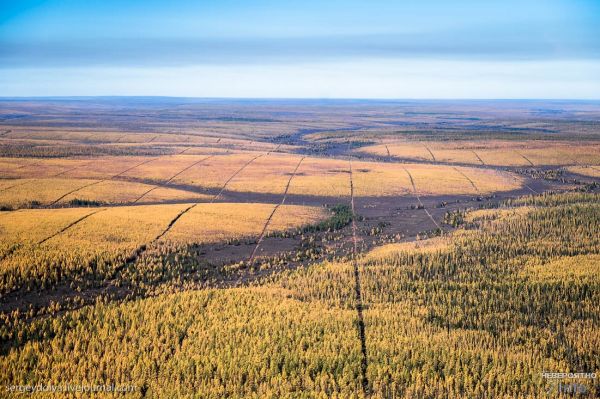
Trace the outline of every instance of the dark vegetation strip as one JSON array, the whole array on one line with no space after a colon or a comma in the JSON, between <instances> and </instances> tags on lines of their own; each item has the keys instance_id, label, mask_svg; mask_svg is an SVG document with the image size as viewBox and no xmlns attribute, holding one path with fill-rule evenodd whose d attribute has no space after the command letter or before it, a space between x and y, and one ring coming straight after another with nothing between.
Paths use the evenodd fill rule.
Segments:
<instances>
[{"instance_id":1,"label":"dark vegetation strip","mask_svg":"<svg viewBox=\"0 0 600 399\"><path fill-rule=\"evenodd\" d=\"M265 234L269 226L274 215L281 205L285 203L289 189L290 185L298 170L305 157L302 157L296 166L289 178L284 191L281 202L276 205L267 219L264 225L260 235L256 244L253 250L249 259L249 263L253 261L258 250L265 236Z\"/></svg>"},{"instance_id":2,"label":"dark vegetation strip","mask_svg":"<svg viewBox=\"0 0 600 399\"><path fill-rule=\"evenodd\" d=\"M350 206L346 204L337 204L329 209L334 213L331 217L318 223L304 226L299 230L303 233L313 233L327 231L336 231L341 229L351 223L353 216Z\"/></svg>"},{"instance_id":3,"label":"dark vegetation strip","mask_svg":"<svg viewBox=\"0 0 600 399\"><path fill-rule=\"evenodd\" d=\"M355 283L355 295L358 326L358 333L361 346L361 351L362 355L361 362L361 383L363 392L367 397L369 394L369 383L367 373L368 363L365 328L362 299L360 273L357 258L358 250L356 218L355 209L353 180L352 163L349 159L350 181L350 203L352 215L352 236L353 240L352 257L352 261Z\"/></svg>"}]
</instances>

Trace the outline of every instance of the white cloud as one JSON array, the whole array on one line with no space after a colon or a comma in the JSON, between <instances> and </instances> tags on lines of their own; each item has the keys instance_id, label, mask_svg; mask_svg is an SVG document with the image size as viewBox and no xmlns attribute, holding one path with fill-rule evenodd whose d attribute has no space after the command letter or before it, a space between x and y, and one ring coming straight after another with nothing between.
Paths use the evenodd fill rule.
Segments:
<instances>
[{"instance_id":1,"label":"white cloud","mask_svg":"<svg viewBox=\"0 0 600 399\"><path fill-rule=\"evenodd\" d=\"M365 61L322 63L253 65L209 65L184 67L136 68L33 68L3 69L0 78L0 96L140 95L183 96L196 97L268 97L339 98L572 98L587 99L600 97L600 81L598 77L600 61L567 61L479 62L473 61L378 59Z\"/></svg>"}]
</instances>

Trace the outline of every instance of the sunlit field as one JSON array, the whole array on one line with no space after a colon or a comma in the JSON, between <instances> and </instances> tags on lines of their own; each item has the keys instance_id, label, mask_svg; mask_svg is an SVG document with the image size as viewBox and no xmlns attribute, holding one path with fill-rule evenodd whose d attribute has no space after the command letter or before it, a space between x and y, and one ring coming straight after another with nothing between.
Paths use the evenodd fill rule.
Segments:
<instances>
[{"instance_id":1,"label":"sunlit field","mask_svg":"<svg viewBox=\"0 0 600 399\"><path fill-rule=\"evenodd\" d=\"M377 107L370 103L214 103L149 106L142 104L119 111L119 100L103 100L85 105L96 117L85 116L77 99L65 104L0 101L0 169L0 354L0 385L77 383L131 385L136 389L127 397L478 398L548 398L544 370L600 373L600 276L599 148L597 126L584 121L600 117L597 107L572 103L561 115L539 116L529 103L469 105L390 103ZM586 395L594 398L600 391L597 380L585 380ZM22 397L23 393L3 391L0 397Z\"/></svg>"},{"instance_id":2,"label":"sunlit field","mask_svg":"<svg viewBox=\"0 0 600 399\"><path fill-rule=\"evenodd\" d=\"M525 167L550 165L557 166L580 165L596 165L600 163L600 148L597 143L591 144L556 142L487 141L484 145L480 142L428 142L412 142L380 144L364 147L358 151L383 157L392 157L400 159L424 161L436 163L502 166L516 167L518 166Z\"/></svg>"}]
</instances>

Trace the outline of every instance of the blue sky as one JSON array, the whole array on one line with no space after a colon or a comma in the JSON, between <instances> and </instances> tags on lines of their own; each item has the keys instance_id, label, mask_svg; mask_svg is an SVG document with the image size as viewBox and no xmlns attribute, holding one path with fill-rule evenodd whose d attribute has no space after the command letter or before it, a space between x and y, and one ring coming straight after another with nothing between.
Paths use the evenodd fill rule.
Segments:
<instances>
[{"instance_id":1,"label":"blue sky","mask_svg":"<svg viewBox=\"0 0 600 399\"><path fill-rule=\"evenodd\" d=\"M361 1L357 0L285 1L155 1L0 0L0 96L67 95L159 95L213 97L342 97L365 98L598 98L600 91L600 0L481 0Z\"/></svg>"}]
</instances>

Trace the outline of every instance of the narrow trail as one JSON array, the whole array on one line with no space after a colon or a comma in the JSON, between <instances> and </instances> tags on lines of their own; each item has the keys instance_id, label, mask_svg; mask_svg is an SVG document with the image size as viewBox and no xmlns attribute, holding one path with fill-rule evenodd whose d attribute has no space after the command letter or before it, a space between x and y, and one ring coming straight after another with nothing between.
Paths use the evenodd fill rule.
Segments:
<instances>
[{"instance_id":1,"label":"narrow trail","mask_svg":"<svg viewBox=\"0 0 600 399\"><path fill-rule=\"evenodd\" d=\"M600 169L594 165L587 165L579 162L577 159L570 157L571 160L575 166L586 168L589 168L593 170L598 171L600 172Z\"/></svg>"},{"instance_id":2,"label":"narrow trail","mask_svg":"<svg viewBox=\"0 0 600 399\"><path fill-rule=\"evenodd\" d=\"M529 160L531 159L529 159L519 152L515 150L515 154L516 153L520 156L530 164L530 166L535 167L535 165Z\"/></svg>"},{"instance_id":3,"label":"narrow trail","mask_svg":"<svg viewBox=\"0 0 600 399\"><path fill-rule=\"evenodd\" d=\"M191 168L207 160L212 157L214 157L214 155L210 155L206 157L181 170L167 180L166 180L164 184L168 184L175 178ZM146 191L140 196L131 203L135 204L151 192L159 188L161 186L156 185Z\"/></svg>"},{"instance_id":4,"label":"narrow trail","mask_svg":"<svg viewBox=\"0 0 600 399\"><path fill-rule=\"evenodd\" d=\"M73 190L63 195L48 205L48 206L52 206L56 204L67 196L74 193L91 186L98 184L115 179L120 176L136 168L159 159L161 158L160 156L158 157L154 157L146 160L124 170L110 177L87 184ZM190 149L192 147L188 147L179 153L174 155L179 155ZM186 169L185 169L179 173L183 173ZM173 176L169 181L175 177L177 176ZM190 167L194 166L193 163Z\"/></svg>"},{"instance_id":5,"label":"narrow trail","mask_svg":"<svg viewBox=\"0 0 600 399\"><path fill-rule=\"evenodd\" d=\"M410 180L411 184L413 188L413 194L422 208L430 219L435 225L438 229L442 230L442 228L432 216L425 206L422 202L419 195L418 194L414 180L411 173L405 168L403 168L407 174Z\"/></svg>"},{"instance_id":6,"label":"narrow trail","mask_svg":"<svg viewBox=\"0 0 600 399\"><path fill-rule=\"evenodd\" d=\"M473 150L472 151L473 155L474 154L481 164L485 166L486 165L485 163L479 155Z\"/></svg>"},{"instance_id":7,"label":"narrow trail","mask_svg":"<svg viewBox=\"0 0 600 399\"><path fill-rule=\"evenodd\" d=\"M47 241L61 234L67 230L81 222L91 216L99 212L106 210L107 209L101 209L92 212L80 218L69 224L60 230L45 238L35 244L36 245L41 245ZM10 256L19 248L19 244L14 244L4 253L0 257L0 261L2 261Z\"/></svg>"},{"instance_id":8,"label":"narrow trail","mask_svg":"<svg viewBox=\"0 0 600 399\"><path fill-rule=\"evenodd\" d=\"M239 169L233 174L231 175L221 188L219 192L211 199L210 203L214 202L221 196L225 189L228 184L240 173L248 166L257 159L265 155L261 154L256 156L247 162ZM269 154L268 152L267 155Z\"/></svg>"},{"instance_id":9,"label":"narrow trail","mask_svg":"<svg viewBox=\"0 0 600 399\"><path fill-rule=\"evenodd\" d=\"M284 205L286 200L290 185L298 170L305 157L302 157L296 166L294 170L290 176L288 180L283 194L281 202L276 205L273 209L266 221L259 237L257 243L254 248L249 259L250 264L254 259L256 254L263 240L267 230L271 222L273 217L280 206Z\"/></svg>"},{"instance_id":10,"label":"narrow trail","mask_svg":"<svg viewBox=\"0 0 600 399\"><path fill-rule=\"evenodd\" d=\"M54 201L47 206L52 206L56 204L63 199L69 195L91 186L92 186L114 179L138 167L148 163L157 159L158 158L153 158L144 161L126 169L108 178L107 178L89 183L72 190L64 194Z\"/></svg>"},{"instance_id":11,"label":"narrow trail","mask_svg":"<svg viewBox=\"0 0 600 399\"><path fill-rule=\"evenodd\" d=\"M480 191L473 181L463 172L456 167L453 168L453 169L463 176L466 180L467 179L478 195L479 193L480 195Z\"/></svg>"},{"instance_id":12,"label":"narrow trail","mask_svg":"<svg viewBox=\"0 0 600 399\"><path fill-rule=\"evenodd\" d=\"M159 186L155 186L157 185L154 186L143 193L136 199L131 203L134 204L135 204L151 192L159 188Z\"/></svg>"},{"instance_id":13,"label":"narrow trail","mask_svg":"<svg viewBox=\"0 0 600 399\"><path fill-rule=\"evenodd\" d=\"M352 162L353 161L349 160L350 182L350 202L352 214L352 231L353 239L352 262L355 284L355 296L358 325L358 332L361 345L361 351L362 355L361 362L361 383L364 395L369 397L369 383L367 373L368 365L368 361L364 318L363 313L363 306L361 290L361 283L359 266L357 261L358 251L358 243L355 207Z\"/></svg>"},{"instance_id":14,"label":"narrow trail","mask_svg":"<svg viewBox=\"0 0 600 399\"><path fill-rule=\"evenodd\" d=\"M81 217L73 222L69 224L57 232L45 238L37 243L37 245L40 245L53 238L61 234L67 230L88 218L93 215L103 211L107 209L101 209L92 212Z\"/></svg>"},{"instance_id":15,"label":"narrow trail","mask_svg":"<svg viewBox=\"0 0 600 399\"><path fill-rule=\"evenodd\" d=\"M437 161L432 151L431 151L429 147L424 145L424 146L430 154L432 158L433 162L437 162Z\"/></svg>"},{"instance_id":16,"label":"narrow trail","mask_svg":"<svg viewBox=\"0 0 600 399\"><path fill-rule=\"evenodd\" d=\"M152 158L144 161L129 168L128 168L121 172L111 177L111 178L115 178L120 176L138 167L146 164L156 160L159 158L157 156L156 158Z\"/></svg>"},{"instance_id":17,"label":"narrow trail","mask_svg":"<svg viewBox=\"0 0 600 399\"><path fill-rule=\"evenodd\" d=\"M167 227L158 235L155 238L152 242L158 241L161 238L171 230L171 229L180 218L185 214L196 206L198 205L198 203L194 203L182 211L170 221Z\"/></svg>"},{"instance_id":18,"label":"narrow trail","mask_svg":"<svg viewBox=\"0 0 600 399\"><path fill-rule=\"evenodd\" d=\"M0 134L0 137L4 136L12 132L12 130L8 130L4 131L4 132Z\"/></svg>"},{"instance_id":19,"label":"narrow trail","mask_svg":"<svg viewBox=\"0 0 600 399\"><path fill-rule=\"evenodd\" d=\"M52 206L56 204L63 199L69 195L79 191L86 188L103 182L107 180L108 179L103 179L105 180L100 180L89 183L72 190L62 195L54 201L49 204L48 206Z\"/></svg>"},{"instance_id":20,"label":"narrow trail","mask_svg":"<svg viewBox=\"0 0 600 399\"><path fill-rule=\"evenodd\" d=\"M26 182L22 182L0 189L0 192L3 192L15 187L21 186L26 184L30 182L28 181L24 181Z\"/></svg>"},{"instance_id":21,"label":"narrow trail","mask_svg":"<svg viewBox=\"0 0 600 399\"><path fill-rule=\"evenodd\" d=\"M74 167L60 172L56 174L51 176L52 177L57 177L78 169L81 168L91 165L91 163L87 163L89 164L79 165Z\"/></svg>"},{"instance_id":22,"label":"narrow trail","mask_svg":"<svg viewBox=\"0 0 600 399\"><path fill-rule=\"evenodd\" d=\"M186 208L177 214L169 223L164 230L160 233L152 240L148 244L144 244L137 248L134 253L127 258L123 264L115 268L115 273L117 273L129 265L134 263L145 253L149 246L159 240L169 232L179 219L195 207L201 203L196 202ZM225 182L218 193L213 197L209 203L213 203L224 191L229 183L248 166L257 159L265 154L260 154L247 162L240 168L233 173Z\"/></svg>"},{"instance_id":23,"label":"narrow trail","mask_svg":"<svg viewBox=\"0 0 600 399\"><path fill-rule=\"evenodd\" d=\"M195 166L214 156L215 155L210 155L206 157L201 159L202 160L197 161L186 167L168 179L165 183L166 184L170 183L170 182L183 173Z\"/></svg>"},{"instance_id":24,"label":"narrow trail","mask_svg":"<svg viewBox=\"0 0 600 399\"><path fill-rule=\"evenodd\" d=\"M152 143L154 141L160 136L158 135L156 135L146 142L146 144Z\"/></svg>"},{"instance_id":25,"label":"narrow trail","mask_svg":"<svg viewBox=\"0 0 600 399\"><path fill-rule=\"evenodd\" d=\"M391 154L389 149L387 145L387 143L385 146L387 153L388 158L391 158Z\"/></svg>"},{"instance_id":26,"label":"narrow trail","mask_svg":"<svg viewBox=\"0 0 600 399\"><path fill-rule=\"evenodd\" d=\"M41 162L34 162L34 163L22 165L12 170L13 171L22 169L28 167L33 167L37 166L41 164Z\"/></svg>"}]
</instances>

